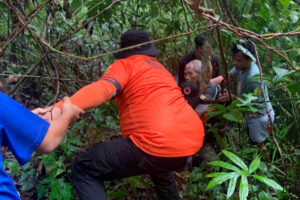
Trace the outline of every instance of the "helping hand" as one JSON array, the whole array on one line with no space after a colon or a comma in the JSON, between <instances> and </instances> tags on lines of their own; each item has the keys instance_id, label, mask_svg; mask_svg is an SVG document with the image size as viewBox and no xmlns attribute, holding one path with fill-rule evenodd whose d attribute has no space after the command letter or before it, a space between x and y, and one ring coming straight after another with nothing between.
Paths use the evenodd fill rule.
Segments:
<instances>
[{"instance_id":1,"label":"helping hand","mask_svg":"<svg viewBox=\"0 0 300 200\"><path fill-rule=\"evenodd\" d=\"M33 110L31 110L33 113L41 117L45 120L49 122L53 120L52 118L54 117L51 116L52 108L53 107L50 107L46 108L37 108Z\"/></svg>"},{"instance_id":2,"label":"helping hand","mask_svg":"<svg viewBox=\"0 0 300 200\"><path fill-rule=\"evenodd\" d=\"M71 121L75 121L79 119L82 114L84 114L84 110L83 110L72 104L72 102L71 102L69 97L64 97L64 103L62 109L62 115L66 115L65 114L70 116L71 120Z\"/></svg>"}]
</instances>

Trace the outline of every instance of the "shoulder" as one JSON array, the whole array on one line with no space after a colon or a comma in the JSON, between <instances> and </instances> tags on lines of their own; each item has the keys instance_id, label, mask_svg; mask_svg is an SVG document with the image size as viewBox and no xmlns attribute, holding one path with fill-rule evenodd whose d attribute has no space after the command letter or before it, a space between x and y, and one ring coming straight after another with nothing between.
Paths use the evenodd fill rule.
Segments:
<instances>
[{"instance_id":1,"label":"shoulder","mask_svg":"<svg viewBox=\"0 0 300 200\"><path fill-rule=\"evenodd\" d=\"M204 93L204 96L209 97L214 97L218 95L216 94L218 94L220 90L220 86L214 82L211 81L208 85Z\"/></svg>"},{"instance_id":2,"label":"shoulder","mask_svg":"<svg viewBox=\"0 0 300 200\"><path fill-rule=\"evenodd\" d=\"M4 115L3 114L7 113L8 112L3 110L5 109L10 109L15 107L13 106L19 104L14 100L8 96L1 92L0 93L0 103L1 101L0 107L1 113L0 117Z\"/></svg>"},{"instance_id":3,"label":"shoulder","mask_svg":"<svg viewBox=\"0 0 300 200\"><path fill-rule=\"evenodd\" d=\"M252 77L260 73L259 70L258 66L253 62L252 63L250 70L249 68L248 78L251 79L252 79Z\"/></svg>"},{"instance_id":4,"label":"shoulder","mask_svg":"<svg viewBox=\"0 0 300 200\"><path fill-rule=\"evenodd\" d=\"M184 64L184 65L188 63L190 61L194 59L195 59L195 50L193 50L189 52L183 56L182 56L180 60L180 64Z\"/></svg>"}]
</instances>

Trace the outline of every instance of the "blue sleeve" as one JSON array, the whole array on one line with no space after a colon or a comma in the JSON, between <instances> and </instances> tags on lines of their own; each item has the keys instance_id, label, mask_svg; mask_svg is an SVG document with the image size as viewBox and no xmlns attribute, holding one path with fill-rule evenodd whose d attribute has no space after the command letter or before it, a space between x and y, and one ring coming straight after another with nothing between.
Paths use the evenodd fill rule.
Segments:
<instances>
[{"instance_id":1,"label":"blue sleeve","mask_svg":"<svg viewBox=\"0 0 300 200\"><path fill-rule=\"evenodd\" d=\"M0 134L2 142L1 143L2 145L7 146L14 155L20 164L22 165L29 161L32 154L35 150L42 142L47 132L50 125L49 123L33 113L29 110L9 97L0 92Z\"/></svg>"}]
</instances>

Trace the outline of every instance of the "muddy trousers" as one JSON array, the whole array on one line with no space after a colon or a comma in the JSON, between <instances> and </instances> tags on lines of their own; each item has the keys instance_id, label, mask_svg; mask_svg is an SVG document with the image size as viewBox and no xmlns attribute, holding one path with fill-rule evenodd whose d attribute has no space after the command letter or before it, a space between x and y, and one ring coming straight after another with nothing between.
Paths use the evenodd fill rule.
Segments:
<instances>
[{"instance_id":1,"label":"muddy trousers","mask_svg":"<svg viewBox=\"0 0 300 200\"><path fill-rule=\"evenodd\" d=\"M180 199L178 192L175 178L172 171L183 169L186 163L187 157L171 158L165 158L152 156L142 151L128 138L120 138L107 142L96 144L85 152L76 157L71 166L73 183L77 192L79 199L86 200L105 200L105 193L102 182L111 180L121 178L145 174L150 174L151 178L155 185L156 190L158 194L158 198L162 200L175 200Z\"/></svg>"}]
</instances>

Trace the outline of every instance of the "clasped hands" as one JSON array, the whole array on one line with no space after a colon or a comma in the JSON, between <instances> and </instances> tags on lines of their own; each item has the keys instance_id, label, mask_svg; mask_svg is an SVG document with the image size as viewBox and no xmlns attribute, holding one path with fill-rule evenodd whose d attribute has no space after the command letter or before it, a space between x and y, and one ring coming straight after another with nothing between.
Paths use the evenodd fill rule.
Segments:
<instances>
[{"instance_id":1,"label":"clasped hands","mask_svg":"<svg viewBox=\"0 0 300 200\"><path fill-rule=\"evenodd\" d=\"M62 114L67 115L69 116L72 122L76 121L84 114L84 110L81 109L76 106L71 102L69 97L64 97L63 102L64 100L64 103L61 109L55 106L54 105L46 108L37 108L31 111L34 113L38 115L48 122L50 122L56 119L62 115Z\"/></svg>"}]
</instances>

